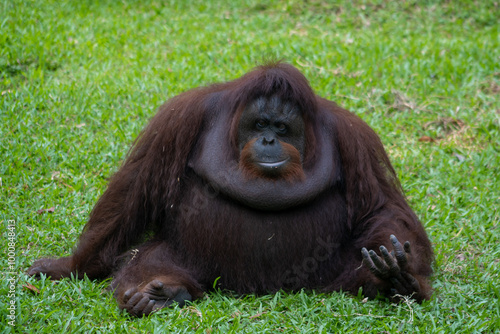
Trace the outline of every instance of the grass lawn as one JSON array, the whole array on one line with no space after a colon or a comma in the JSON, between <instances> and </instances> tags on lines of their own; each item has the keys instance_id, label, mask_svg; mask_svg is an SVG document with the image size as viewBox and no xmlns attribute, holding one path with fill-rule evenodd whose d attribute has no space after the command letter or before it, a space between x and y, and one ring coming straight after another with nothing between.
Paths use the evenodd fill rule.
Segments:
<instances>
[{"instance_id":1,"label":"grass lawn","mask_svg":"<svg viewBox=\"0 0 500 334\"><path fill-rule=\"evenodd\" d=\"M4 0L0 2L0 202L1 237L0 332L45 333L283 332L288 333L382 332L467 333L500 331L500 4L499 0L416 1L363 0L349 1L265 1L243 0L221 1L148 0L144 1L40 1ZM144 319L131 318L119 310L107 287L110 282L33 280L23 273L39 257L69 255L75 245L90 212L114 171L118 168L132 142L163 101L193 87L238 77L267 59L283 59L297 66L308 77L315 92L355 112L377 131L391 157L411 205L421 219L435 248L434 298L420 305L410 301L396 305L384 300L367 301L362 297L342 293L324 294L308 291L260 296L238 296L226 291L210 293L186 308L165 309ZM9 241L15 241L15 263L9 263ZM9 325L11 300L16 308L15 326Z\"/></svg>"}]
</instances>

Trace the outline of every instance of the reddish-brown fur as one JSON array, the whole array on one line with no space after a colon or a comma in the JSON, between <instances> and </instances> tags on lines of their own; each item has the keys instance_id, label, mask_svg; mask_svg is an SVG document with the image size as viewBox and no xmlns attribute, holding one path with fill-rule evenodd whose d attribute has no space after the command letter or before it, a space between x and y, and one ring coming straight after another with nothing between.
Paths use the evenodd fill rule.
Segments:
<instances>
[{"instance_id":1,"label":"reddish-brown fur","mask_svg":"<svg viewBox=\"0 0 500 334\"><path fill-rule=\"evenodd\" d=\"M46 273L56 279L74 274L91 278L104 278L114 274L117 299L122 304L124 291L134 286L139 288L157 277L167 284L185 286L195 299L218 278L220 286L240 292L271 292L279 289L316 288L325 291L345 290L355 293L362 287L365 295L375 297L377 293L390 294L391 284L376 277L362 264L361 247L377 250L381 244L392 250L388 235L394 234L400 241L411 241L412 251L408 270L419 282L423 291L414 297L419 301L430 297L431 291L428 278L431 273L432 249L423 227L405 200L395 173L379 138L372 129L355 115L331 102L315 95L302 75L290 65L279 63L261 67L234 81L188 91L164 104L136 141L128 158L112 178L107 189L97 203L80 238L78 246L71 256L54 260L43 259L33 265L30 274ZM208 112L233 117L225 136L229 145L221 145L220 153L237 159L239 155L236 142L238 120L244 107L260 96L272 96L297 104L306 123L306 146L303 167L306 172L317 160L321 152L317 142L318 134L328 132L335 160L330 169L335 181L329 189L309 202L280 211L264 211L251 208L211 191L209 186L189 168L189 161L196 158L209 124L204 120ZM127 256L133 248L137 248L133 255Z\"/></svg>"},{"instance_id":2,"label":"reddish-brown fur","mask_svg":"<svg viewBox=\"0 0 500 334\"><path fill-rule=\"evenodd\" d=\"M269 176L268 174L262 172L255 163L254 154L252 148L258 138L254 138L245 145L240 153L239 166L244 172L247 178L269 178L267 179L280 178L290 182L303 180L305 176L302 168L300 152L292 145L281 141L280 143L290 160L287 164L285 169L274 175Z\"/></svg>"}]
</instances>

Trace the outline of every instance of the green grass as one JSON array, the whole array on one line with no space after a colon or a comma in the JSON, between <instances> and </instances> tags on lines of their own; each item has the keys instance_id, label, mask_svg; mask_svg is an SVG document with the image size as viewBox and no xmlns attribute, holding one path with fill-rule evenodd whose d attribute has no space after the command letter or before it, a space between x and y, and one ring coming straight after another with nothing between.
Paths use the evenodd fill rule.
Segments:
<instances>
[{"instance_id":1,"label":"green grass","mask_svg":"<svg viewBox=\"0 0 500 334\"><path fill-rule=\"evenodd\" d=\"M9 332L71 333L250 332L392 332L459 333L500 331L500 30L500 3L494 0L460 1L391 1L387 0L327 1L274 1L232 0L229 5L221 1L29 1L3 0L0 4L0 206L1 233L0 331ZM105 188L108 178L119 166L134 138L164 100L197 86L238 77L266 59L278 58L292 63L304 73L317 93L357 113L381 135L412 206L426 227L436 251L433 300L420 305L411 302L395 305L385 301L365 301L362 296L308 292L260 296L236 296L228 292L212 293L188 307L163 310L145 319L133 319L118 310L105 282L65 280L58 283L28 278L23 272L39 257L69 255L93 206ZM8 273L8 220L16 220L16 299L9 298ZM16 327L8 326L7 307L12 299L17 303ZM36 212L54 207L53 212ZM29 284L40 290L34 294Z\"/></svg>"}]
</instances>

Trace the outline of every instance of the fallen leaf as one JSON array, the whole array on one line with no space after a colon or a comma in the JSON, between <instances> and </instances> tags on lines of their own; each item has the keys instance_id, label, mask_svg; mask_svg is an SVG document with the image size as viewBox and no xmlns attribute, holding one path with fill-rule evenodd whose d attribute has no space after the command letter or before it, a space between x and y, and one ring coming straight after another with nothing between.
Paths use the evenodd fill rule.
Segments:
<instances>
[{"instance_id":1,"label":"fallen leaf","mask_svg":"<svg viewBox=\"0 0 500 334\"><path fill-rule=\"evenodd\" d=\"M424 136L420 138L417 140L420 142L435 142L435 139L431 137L427 136Z\"/></svg>"},{"instance_id":2,"label":"fallen leaf","mask_svg":"<svg viewBox=\"0 0 500 334\"><path fill-rule=\"evenodd\" d=\"M24 289L29 291L34 294L39 294L40 292L38 288L33 285L29 283L25 284L23 286Z\"/></svg>"},{"instance_id":3,"label":"fallen leaf","mask_svg":"<svg viewBox=\"0 0 500 334\"><path fill-rule=\"evenodd\" d=\"M466 160L466 158L464 156L457 153L453 153L453 155L460 161L458 162L462 162Z\"/></svg>"},{"instance_id":4,"label":"fallen leaf","mask_svg":"<svg viewBox=\"0 0 500 334\"><path fill-rule=\"evenodd\" d=\"M45 209L41 209L36 212L39 214L44 214L42 213L47 212L51 213L55 212L55 207L50 207L52 208Z\"/></svg>"}]
</instances>

